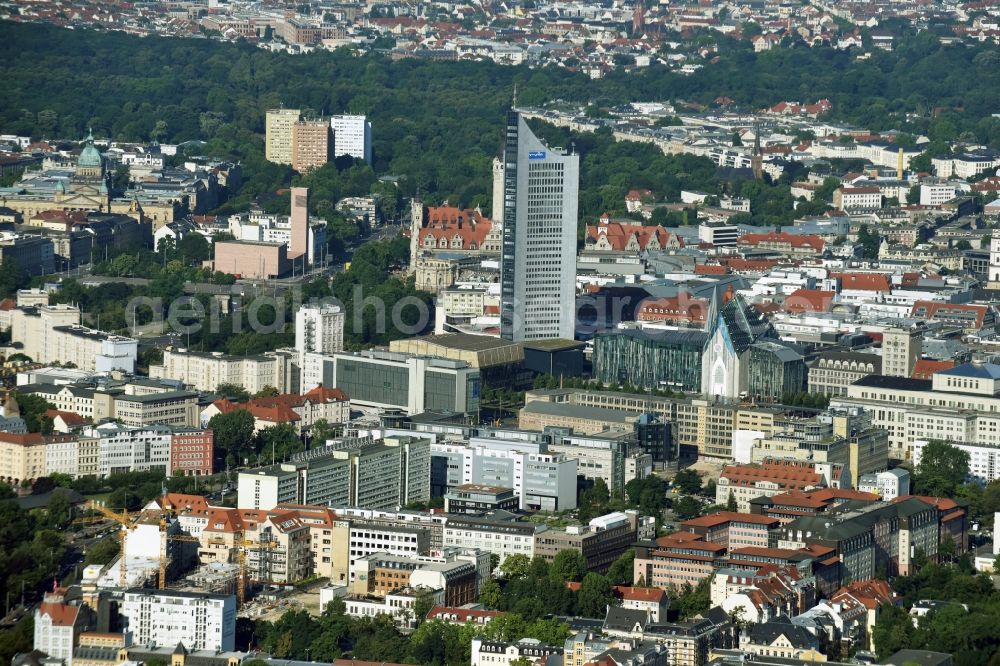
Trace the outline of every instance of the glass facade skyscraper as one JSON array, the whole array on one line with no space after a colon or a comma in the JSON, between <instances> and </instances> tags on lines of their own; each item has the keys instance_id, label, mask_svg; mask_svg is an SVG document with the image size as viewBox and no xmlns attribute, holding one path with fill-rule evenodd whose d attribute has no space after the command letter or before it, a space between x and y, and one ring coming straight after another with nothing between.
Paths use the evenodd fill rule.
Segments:
<instances>
[{"instance_id":1,"label":"glass facade skyscraper","mask_svg":"<svg viewBox=\"0 0 1000 666\"><path fill-rule=\"evenodd\" d=\"M573 339L575 332L576 237L579 177L579 157L574 154L550 149L535 136L517 111L512 109L507 114L503 162L503 223L501 263L501 338L518 341L554 338Z\"/></svg>"}]
</instances>

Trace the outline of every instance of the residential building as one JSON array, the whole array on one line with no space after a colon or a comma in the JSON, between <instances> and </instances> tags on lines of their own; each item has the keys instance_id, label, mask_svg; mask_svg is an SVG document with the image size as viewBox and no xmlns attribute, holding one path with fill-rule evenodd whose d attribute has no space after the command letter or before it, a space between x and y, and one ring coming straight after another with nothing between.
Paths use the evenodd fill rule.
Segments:
<instances>
[{"instance_id":1,"label":"residential building","mask_svg":"<svg viewBox=\"0 0 1000 666\"><path fill-rule=\"evenodd\" d=\"M330 354L343 351L344 345L344 329L345 313L343 308L336 304L306 304L297 310L295 316L295 348L299 354L299 364L300 368L304 365L302 358L305 353ZM302 391L308 390L322 383L322 378L302 376Z\"/></svg>"},{"instance_id":2,"label":"residential building","mask_svg":"<svg viewBox=\"0 0 1000 666\"><path fill-rule=\"evenodd\" d=\"M303 173L322 166L334 159L335 153L335 142L334 131L324 118L299 120L293 124L292 129L291 165L294 170Z\"/></svg>"},{"instance_id":3,"label":"residential building","mask_svg":"<svg viewBox=\"0 0 1000 666\"><path fill-rule=\"evenodd\" d=\"M133 589L125 591L119 612L123 623L132 634L134 643L138 645L156 645L175 646L180 643L192 650L230 651L235 649L236 601L234 596L166 590L150 590Z\"/></svg>"},{"instance_id":4,"label":"residential building","mask_svg":"<svg viewBox=\"0 0 1000 666\"><path fill-rule=\"evenodd\" d=\"M414 629L417 619L414 615L414 607L417 601L429 594L431 603L436 604L443 604L443 590L419 590L409 587L402 587L388 594L384 598L349 595L345 598L346 614L351 617L361 618L382 615L392 618L396 625L402 629Z\"/></svg>"},{"instance_id":5,"label":"residential building","mask_svg":"<svg viewBox=\"0 0 1000 666\"><path fill-rule=\"evenodd\" d=\"M548 663L547 658L563 654L563 647L545 645L536 639L528 638L522 638L515 642L508 642L493 641L477 637L472 640L471 666L509 666L523 658L535 663L540 660L544 663Z\"/></svg>"},{"instance_id":6,"label":"residential building","mask_svg":"<svg viewBox=\"0 0 1000 666\"><path fill-rule=\"evenodd\" d=\"M78 644L81 633L94 628L96 618L87 606L79 603L71 604L66 601L64 587L45 594L43 600L34 611L34 637L33 648L53 658L60 659L68 666L73 664L74 650Z\"/></svg>"},{"instance_id":7,"label":"residential building","mask_svg":"<svg viewBox=\"0 0 1000 666\"><path fill-rule=\"evenodd\" d=\"M103 477L113 474L136 471L161 471L165 474L169 472L172 443L172 431L168 426L153 425L144 427L130 426L109 422L84 430L81 435L98 439L99 445L98 474Z\"/></svg>"},{"instance_id":8,"label":"residential building","mask_svg":"<svg viewBox=\"0 0 1000 666\"><path fill-rule=\"evenodd\" d=\"M281 164L292 165L292 149L293 127L299 121L300 113L299 109L273 109L266 112L265 127L265 158L269 161Z\"/></svg>"},{"instance_id":9,"label":"residential building","mask_svg":"<svg viewBox=\"0 0 1000 666\"><path fill-rule=\"evenodd\" d=\"M883 195L879 187L848 187L844 186L834 191L833 196L833 204L835 209L847 211L854 209L880 209L883 205Z\"/></svg>"},{"instance_id":10,"label":"residential building","mask_svg":"<svg viewBox=\"0 0 1000 666\"><path fill-rule=\"evenodd\" d=\"M18 487L23 481L30 481L46 475L47 438L39 433L20 434L0 432L0 480L14 487ZM64 438L68 440L73 438Z\"/></svg>"},{"instance_id":11,"label":"residential building","mask_svg":"<svg viewBox=\"0 0 1000 666\"><path fill-rule=\"evenodd\" d=\"M180 348L166 348L163 353L162 365L150 365L149 376L153 378L166 378L177 379L196 390L214 392L220 384L231 384L245 388L250 394L256 394L266 387L276 388L281 394L299 389L292 368L292 363L296 355L289 351L282 350L247 356L226 355L220 352L198 352Z\"/></svg>"},{"instance_id":12,"label":"residential building","mask_svg":"<svg viewBox=\"0 0 1000 666\"><path fill-rule=\"evenodd\" d=\"M354 506L384 510L430 500L430 473L431 455L429 439L400 436L374 440L370 438L338 441L333 445L296 454L290 462L240 472L238 479L238 503L240 507L268 510L279 504L300 504Z\"/></svg>"},{"instance_id":13,"label":"residential building","mask_svg":"<svg viewBox=\"0 0 1000 666\"><path fill-rule=\"evenodd\" d=\"M512 109L507 113L504 149L504 191L503 236L500 266L501 278L501 338L518 341L552 338L575 339L576 230L579 177L579 156L551 149L536 138L518 111Z\"/></svg>"},{"instance_id":14,"label":"residential building","mask_svg":"<svg viewBox=\"0 0 1000 666\"><path fill-rule=\"evenodd\" d=\"M335 115L330 118L330 124L334 133L335 152L336 157L347 155L364 161L369 164L373 164L372 145L372 124L364 115Z\"/></svg>"}]
</instances>

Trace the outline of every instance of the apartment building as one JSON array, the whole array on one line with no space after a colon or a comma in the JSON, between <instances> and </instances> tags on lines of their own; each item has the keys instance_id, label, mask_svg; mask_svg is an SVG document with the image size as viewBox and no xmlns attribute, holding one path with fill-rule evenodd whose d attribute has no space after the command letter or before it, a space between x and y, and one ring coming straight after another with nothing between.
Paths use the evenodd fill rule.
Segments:
<instances>
[{"instance_id":1,"label":"apartment building","mask_svg":"<svg viewBox=\"0 0 1000 666\"><path fill-rule=\"evenodd\" d=\"M305 173L313 169L321 167L334 159L335 151L335 141L334 132L325 118L299 120L292 125L292 146L291 150L292 168L300 173Z\"/></svg>"},{"instance_id":2,"label":"apartment building","mask_svg":"<svg viewBox=\"0 0 1000 666\"><path fill-rule=\"evenodd\" d=\"M535 663L540 660L544 663L548 663L548 658L563 654L563 647L545 645L536 639L524 638L514 642L493 641L478 637L473 639L471 651L471 666L509 666L523 658Z\"/></svg>"},{"instance_id":3,"label":"apartment building","mask_svg":"<svg viewBox=\"0 0 1000 666\"><path fill-rule=\"evenodd\" d=\"M267 160L275 163L292 165L292 139L293 127L299 121L300 113L299 109L274 109L266 111L265 126L265 156Z\"/></svg>"},{"instance_id":4,"label":"apartment building","mask_svg":"<svg viewBox=\"0 0 1000 666\"><path fill-rule=\"evenodd\" d=\"M364 115L335 115L330 118L330 124L334 131L335 153L337 157L347 155L364 160L367 164L372 164L372 125Z\"/></svg>"},{"instance_id":5,"label":"apartment building","mask_svg":"<svg viewBox=\"0 0 1000 666\"><path fill-rule=\"evenodd\" d=\"M0 480L16 488L23 480L31 480L46 474L46 445L45 438L39 433L14 433L0 432Z\"/></svg>"},{"instance_id":6,"label":"apartment building","mask_svg":"<svg viewBox=\"0 0 1000 666\"><path fill-rule=\"evenodd\" d=\"M169 348L163 351L163 362L159 365L149 365L150 378L166 378L177 379L196 390L213 392L221 384L226 383L241 386L253 395L266 387L273 387L283 394L299 389L291 363L298 356L294 352L282 350L247 356L234 356L216 352L200 352Z\"/></svg>"},{"instance_id":7,"label":"apartment building","mask_svg":"<svg viewBox=\"0 0 1000 666\"><path fill-rule=\"evenodd\" d=\"M235 647L236 601L234 596L161 590L147 590L133 589L125 592L120 607L120 615L123 623L132 634L134 644L174 646L180 643L191 650L233 651Z\"/></svg>"},{"instance_id":8,"label":"apartment building","mask_svg":"<svg viewBox=\"0 0 1000 666\"><path fill-rule=\"evenodd\" d=\"M841 187L834 191L833 196L833 204L836 209L845 211L853 209L878 209L882 207L884 199L882 192L878 187Z\"/></svg>"},{"instance_id":9,"label":"apartment building","mask_svg":"<svg viewBox=\"0 0 1000 666\"><path fill-rule=\"evenodd\" d=\"M66 304L16 308L10 312L11 340L22 344L22 352L36 362L43 363L59 362L63 364L72 363L82 370L104 372L115 370L134 372L137 355L137 341L132 338L110 334L80 325L80 311L78 307Z\"/></svg>"}]
</instances>

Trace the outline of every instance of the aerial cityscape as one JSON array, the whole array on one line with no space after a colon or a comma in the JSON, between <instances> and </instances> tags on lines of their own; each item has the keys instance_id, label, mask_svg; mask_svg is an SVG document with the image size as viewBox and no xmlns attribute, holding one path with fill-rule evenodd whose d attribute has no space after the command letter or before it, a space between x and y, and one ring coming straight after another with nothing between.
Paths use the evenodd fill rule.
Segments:
<instances>
[{"instance_id":1,"label":"aerial cityscape","mask_svg":"<svg viewBox=\"0 0 1000 666\"><path fill-rule=\"evenodd\" d=\"M0 666L813 666L1000 666L1000 2L884 0L617 0L470 2L407 0L0 0Z\"/></svg>"}]
</instances>

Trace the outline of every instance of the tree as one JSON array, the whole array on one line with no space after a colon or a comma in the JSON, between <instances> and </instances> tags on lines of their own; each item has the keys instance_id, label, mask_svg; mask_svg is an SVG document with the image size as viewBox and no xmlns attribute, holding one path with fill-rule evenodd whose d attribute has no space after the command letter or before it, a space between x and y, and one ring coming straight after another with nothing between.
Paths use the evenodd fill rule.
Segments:
<instances>
[{"instance_id":1,"label":"tree","mask_svg":"<svg viewBox=\"0 0 1000 666\"><path fill-rule=\"evenodd\" d=\"M679 471L674 478L674 484L681 493L687 495L693 495L699 493L702 487L702 480L700 475L695 469L687 468Z\"/></svg>"},{"instance_id":2,"label":"tree","mask_svg":"<svg viewBox=\"0 0 1000 666\"><path fill-rule=\"evenodd\" d=\"M597 573L591 572L583 578L577 597L577 615L584 617L601 618L605 616L607 607L611 605L616 605L617 601L614 596L612 583L607 577Z\"/></svg>"},{"instance_id":3,"label":"tree","mask_svg":"<svg viewBox=\"0 0 1000 666\"><path fill-rule=\"evenodd\" d=\"M868 225L864 224L859 228L858 235L858 242L863 246L863 256L867 259L877 259L881 242L879 235L870 231Z\"/></svg>"},{"instance_id":4,"label":"tree","mask_svg":"<svg viewBox=\"0 0 1000 666\"><path fill-rule=\"evenodd\" d=\"M957 242L954 247L958 250L962 251L971 250L972 246L968 240L962 239Z\"/></svg>"},{"instance_id":5,"label":"tree","mask_svg":"<svg viewBox=\"0 0 1000 666\"><path fill-rule=\"evenodd\" d=\"M241 464L243 458L254 452L250 442L254 432L254 418L247 410L238 409L230 412L217 414L209 420L208 427L214 434L214 446L217 454L230 465Z\"/></svg>"},{"instance_id":6,"label":"tree","mask_svg":"<svg viewBox=\"0 0 1000 666\"><path fill-rule=\"evenodd\" d=\"M513 554L508 556L500 565L500 572L503 577L507 579L514 579L523 577L527 574L531 561L526 554Z\"/></svg>"},{"instance_id":7,"label":"tree","mask_svg":"<svg viewBox=\"0 0 1000 666\"><path fill-rule=\"evenodd\" d=\"M970 458L968 453L946 442L933 440L923 448L919 465L917 466L914 480L916 489L920 494L941 497L951 497L968 476Z\"/></svg>"},{"instance_id":8,"label":"tree","mask_svg":"<svg viewBox=\"0 0 1000 666\"><path fill-rule=\"evenodd\" d=\"M277 388L269 385L266 385L254 396L258 398L265 397L272 397L280 395L280 393Z\"/></svg>"},{"instance_id":9,"label":"tree","mask_svg":"<svg viewBox=\"0 0 1000 666\"><path fill-rule=\"evenodd\" d=\"M726 510L731 512L735 512L738 510L738 506L737 501L734 494L732 490L730 490L727 501L726 506Z\"/></svg>"},{"instance_id":10,"label":"tree","mask_svg":"<svg viewBox=\"0 0 1000 666\"><path fill-rule=\"evenodd\" d=\"M502 591L498 582L494 579L490 578L484 582L480 590L480 594L479 601L488 608L494 609L499 606L502 596Z\"/></svg>"},{"instance_id":11,"label":"tree","mask_svg":"<svg viewBox=\"0 0 1000 666\"><path fill-rule=\"evenodd\" d=\"M114 538L106 538L97 542L88 549L85 556L84 564L89 565L93 564L102 565L106 565L115 559L118 555L120 548L118 539Z\"/></svg>"},{"instance_id":12,"label":"tree","mask_svg":"<svg viewBox=\"0 0 1000 666\"><path fill-rule=\"evenodd\" d=\"M556 554L549 568L549 573L552 578L557 581L563 583L570 581L576 582L581 581L588 571L588 564L586 559L580 551L575 549L563 549Z\"/></svg>"},{"instance_id":13,"label":"tree","mask_svg":"<svg viewBox=\"0 0 1000 666\"><path fill-rule=\"evenodd\" d=\"M688 583L683 586L677 599L673 601L672 607L677 609L681 619L687 619L708 611L711 605L711 576L706 576L693 589Z\"/></svg>"},{"instance_id":14,"label":"tree","mask_svg":"<svg viewBox=\"0 0 1000 666\"><path fill-rule=\"evenodd\" d=\"M919 204L920 200L920 185L913 185L908 191L906 197L906 203L912 205Z\"/></svg>"},{"instance_id":15,"label":"tree","mask_svg":"<svg viewBox=\"0 0 1000 666\"><path fill-rule=\"evenodd\" d=\"M250 399L250 394L243 386L231 383L220 383L217 387L215 392L216 394L239 402L243 402Z\"/></svg>"},{"instance_id":16,"label":"tree","mask_svg":"<svg viewBox=\"0 0 1000 666\"><path fill-rule=\"evenodd\" d=\"M46 424L46 418L44 414L47 410L54 409L54 406L39 395L35 394L25 394L15 392L14 397L20 409L21 415L29 432L43 432L47 427L51 429L51 419L48 419L48 427Z\"/></svg>"},{"instance_id":17,"label":"tree","mask_svg":"<svg viewBox=\"0 0 1000 666\"><path fill-rule=\"evenodd\" d=\"M629 586L633 584L634 580L634 563L635 553L634 549L629 548L612 563L607 572L607 576L613 585L624 585Z\"/></svg>"},{"instance_id":18,"label":"tree","mask_svg":"<svg viewBox=\"0 0 1000 666\"><path fill-rule=\"evenodd\" d=\"M261 458L274 462L286 460L292 454L302 451L304 446L291 423L280 423L260 430L254 437L254 448Z\"/></svg>"},{"instance_id":19,"label":"tree","mask_svg":"<svg viewBox=\"0 0 1000 666\"><path fill-rule=\"evenodd\" d=\"M683 496L673 503L673 513L678 519L685 520L701 515L702 510L702 506L700 502L691 496Z\"/></svg>"}]
</instances>

